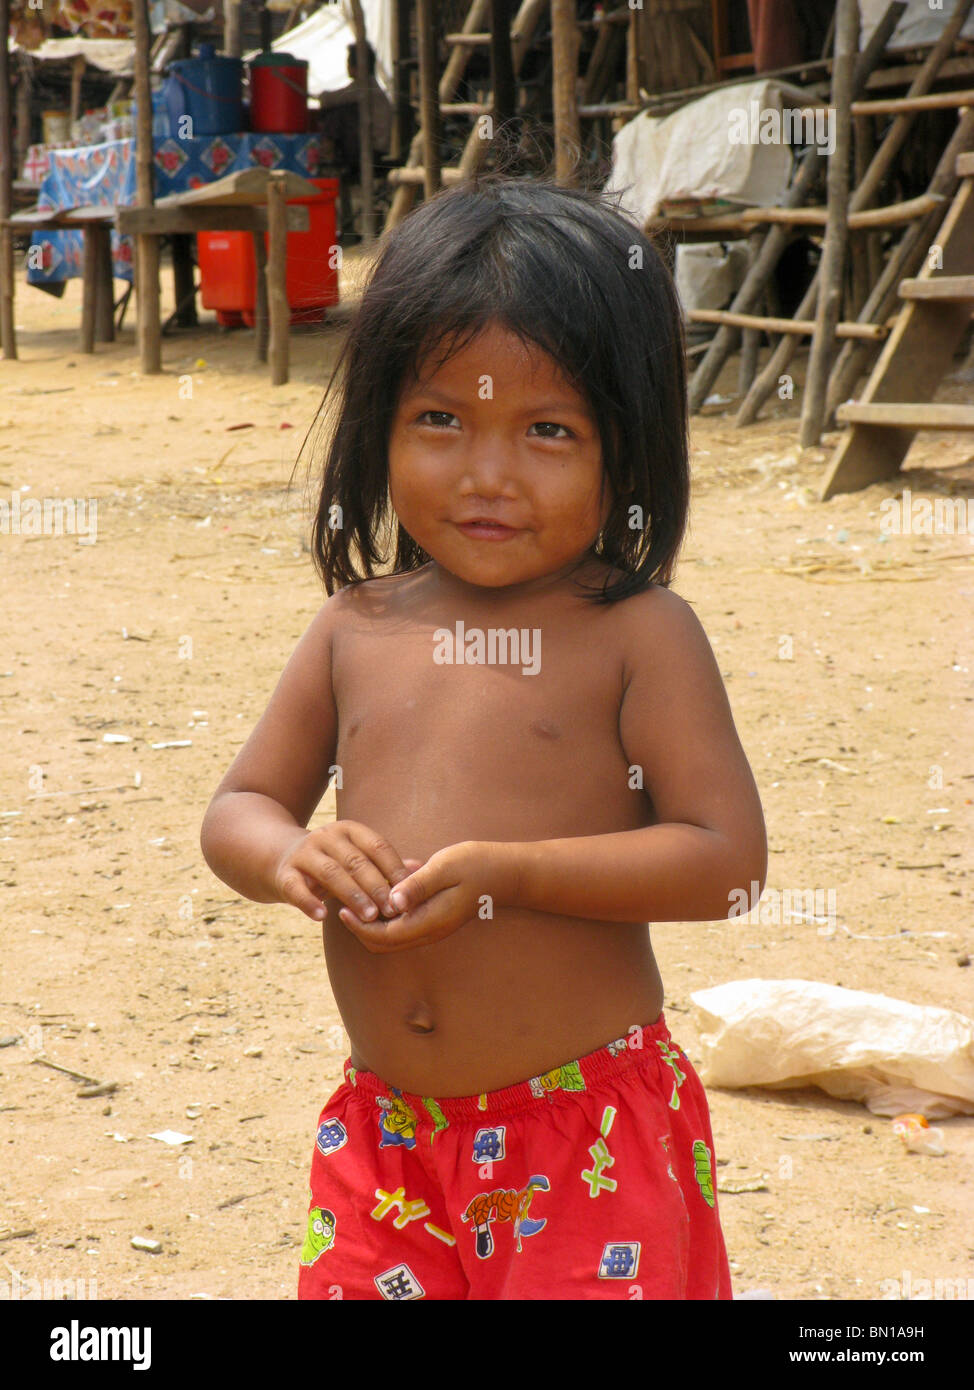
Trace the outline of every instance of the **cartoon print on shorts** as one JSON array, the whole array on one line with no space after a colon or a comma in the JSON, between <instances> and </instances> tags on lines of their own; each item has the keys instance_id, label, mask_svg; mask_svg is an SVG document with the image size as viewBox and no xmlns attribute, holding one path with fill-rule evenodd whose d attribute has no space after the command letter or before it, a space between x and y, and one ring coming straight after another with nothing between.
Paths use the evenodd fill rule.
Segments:
<instances>
[{"instance_id":1,"label":"cartoon print on shorts","mask_svg":"<svg viewBox=\"0 0 974 1390\"><path fill-rule=\"evenodd\" d=\"M316 1146L322 1155L327 1156L335 1152L346 1145L348 1141L348 1135L343 1123L339 1120L329 1117L321 1120L317 1131Z\"/></svg>"},{"instance_id":2,"label":"cartoon print on shorts","mask_svg":"<svg viewBox=\"0 0 974 1390\"><path fill-rule=\"evenodd\" d=\"M702 1196L709 1206L713 1208L715 1204L715 1199L710 1150L702 1139L693 1140L692 1152L695 1168L695 1174Z\"/></svg>"},{"instance_id":3,"label":"cartoon print on shorts","mask_svg":"<svg viewBox=\"0 0 974 1390\"><path fill-rule=\"evenodd\" d=\"M493 1254L494 1246L491 1225L493 1221L512 1222L516 1249L520 1254L522 1237L531 1236L541 1231L546 1224L546 1218L529 1219L528 1212L535 1191L550 1191L550 1182L546 1176L538 1174L530 1177L522 1189L497 1189L474 1197L460 1219L470 1223L476 1235L476 1253L479 1259L489 1258Z\"/></svg>"},{"instance_id":4,"label":"cartoon print on shorts","mask_svg":"<svg viewBox=\"0 0 974 1390\"><path fill-rule=\"evenodd\" d=\"M382 1298L388 1301L403 1301L424 1298L425 1291L407 1264L403 1263L373 1278Z\"/></svg>"},{"instance_id":5,"label":"cartoon print on shorts","mask_svg":"<svg viewBox=\"0 0 974 1390\"><path fill-rule=\"evenodd\" d=\"M380 1134L380 1148L395 1146L403 1146L411 1149L415 1147L416 1115L408 1104L403 1100L401 1091L392 1087L392 1097L376 1096L376 1103L382 1112L378 1122Z\"/></svg>"},{"instance_id":6,"label":"cartoon print on shorts","mask_svg":"<svg viewBox=\"0 0 974 1390\"><path fill-rule=\"evenodd\" d=\"M300 1257L300 1264L308 1266L313 1265L321 1255L331 1249L334 1243L337 1222L334 1213L327 1209L319 1207L312 1207L308 1214L308 1224Z\"/></svg>"},{"instance_id":7,"label":"cartoon print on shorts","mask_svg":"<svg viewBox=\"0 0 974 1390\"><path fill-rule=\"evenodd\" d=\"M573 1061L530 1079L529 1083L532 1094L539 1099L546 1094L559 1089L568 1092L580 1092L586 1089L584 1080L577 1061Z\"/></svg>"},{"instance_id":8,"label":"cartoon print on shorts","mask_svg":"<svg viewBox=\"0 0 974 1390\"><path fill-rule=\"evenodd\" d=\"M619 1187L617 1180L603 1176L604 1170L614 1165L615 1159L609 1152L606 1141L617 1112L613 1106L605 1106L600 1127L600 1136L588 1150L592 1160L591 1169L581 1171L582 1180L589 1183L589 1197L596 1198L602 1190L613 1192Z\"/></svg>"},{"instance_id":9,"label":"cartoon print on shorts","mask_svg":"<svg viewBox=\"0 0 974 1390\"><path fill-rule=\"evenodd\" d=\"M614 1059L626 1054L628 1050L628 1044L626 1038L620 1038L606 1045L606 1049Z\"/></svg>"},{"instance_id":10,"label":"cartoon print on shorts","mask_svg":"<svg viewBox=\"0 0 974 1390\"><path fill-rule=\"evenodd\" d=\"M429 1136L431 1145L436 1134L449 1127L449 1123L440 1106L434 1098L428 1097L422 1097L423 1104L434 1122L434 1127Z\"/></svg>"},{"instance_id":11,"label":"cartoon print on shorts","mask_svg":"<svg viewBox=\"0 0 974 1390\"><path fill-rule=\"evenodd\" d=\"M658 1039L657 1044L661 1051L664 1062L671 1067L674 1073L674 1080L673 1091L669 1103L670 1108L680 1109L680 1100L678 1089L686 1079L686 1074L680 1070L678 1064L681 1054L677 1048L672 1046L666 1042Z\"/></svg>"},{"instance_id":12,"label":"cartoon print on shorts","mask_svg":"<svg viewBox=\"0 0 974 1390\"><path fill-rule=\"evenodd\" d=\"M506 1125L481 1128L475 1133L473 1141L472 1160L475 1164L482 1164L488 1162L498 1162L504 1159L506 1155L505 1147Z\"/></svg>"},{"instance_id":13,"label":"cartoon print on shorts","mask_svg":"<svg viewBox=\"0 0 974 1390\"><path fill-rule=\"evenodd\" d=\"M641 1242L610 1242L605 1245L598 1272L598 1277L606 1279L632 1279L638 1271Z\"/></svg>"}]
</instances>

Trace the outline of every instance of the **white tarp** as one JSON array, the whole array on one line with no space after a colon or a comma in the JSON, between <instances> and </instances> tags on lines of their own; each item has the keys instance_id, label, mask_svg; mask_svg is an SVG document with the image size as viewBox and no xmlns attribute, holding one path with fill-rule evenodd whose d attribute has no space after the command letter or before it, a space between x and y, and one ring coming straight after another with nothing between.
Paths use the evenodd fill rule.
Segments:
<instances>
[{"instance_id":1,"label":"white tarp","mask_svg":"<svg viewBox=\"0 0 974 1390\"><path fill-rule=\"evenodd\" d=\"M897 49L937 42L954 11L956 0L941 0L942 7L936 8L927 0L907 0L907 8L900 20L888 45L888 49ZM860 47L865 48L873 32L888 8L889 0L860 0L861 29L860 38ZM961 32L962 37L974 39L974 12L968 18Z\"/></svg>"},{"instance_id":2,"label":"white tarp","mask_svg":"<svg viewBox=\"0 0 974 1390\"><path fill-rule=\"evenodd\" d=\"M641 221L658 214L664 199L725 199L747 206L766 206L778 203L787 187L792 167L791 147L785 138L763 142L765 135L774 137L774 120L783 132L795 125L794 117L784 118L783 114L808 110L817 103L799 88L766 79L721 88L660 119L643 113L627 123L614 137L612 168L605 190L623 193L622 205ZM768 112L771 116L762 135L761 122Z\"/></svg>"},{"instance_id":3,"label":"white tarp","mask_svg":"<svg viewBox=\"0 0 974 1390\"><path fill-rule=\"evenodd\" d=\"M349 0L339 0L339 3L325 3L304 22L288 31L272 43L272 48L308 61L308 96L347 89L351 93L354 85L349 78L347 67L347 46L356 41ZM388 97L392 89L393 44L395 17L391 0L361 0L367 40L376 53L375 76L379 85Z\"/></svg>"},{"instance_id":4,"label":"white tarp","mask_svg":"<svg viewBox=\"0 0 974 1390\"><path fill-rule=\"evenodd\" d=\"M134 42L124 39L87 39L79 37L47 38L37 49L23 50L32 59L39 62L66 62L77 56L85 56L86 64L119 77L132 75L134 60ZM11 51L15 51L20 45L11 44Z\"/></svg>"}]
</instances>

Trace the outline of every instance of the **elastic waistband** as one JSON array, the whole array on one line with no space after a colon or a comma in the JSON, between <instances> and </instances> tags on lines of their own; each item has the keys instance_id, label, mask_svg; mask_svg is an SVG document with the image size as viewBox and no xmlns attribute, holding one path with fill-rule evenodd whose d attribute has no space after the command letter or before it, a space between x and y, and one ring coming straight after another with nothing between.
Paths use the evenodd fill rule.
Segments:
<instances>
[{"instance_id":1,"label":"elastic waistband","mask_svg":"<svg viewBox=\"0 0 974 1390\"><path fill-rule=\"evenodd\" d=\"M350 1059L344 1063L345 1083L370 1097L397 1096L414 1112L419 1123L428 1118L436 1125L449 1120L472 1120L482 1117L496 1118L564 1100L599 1086L636 1068L673 1062L685 1056L673 1043L662 1012L655 1023L630 1028L627 1034L574 1061L565 1063L527 1081L476 1096L439 1098L418 1096L391 1086L371 1071L353 1068Z\"/></svg>"}]
</instances>

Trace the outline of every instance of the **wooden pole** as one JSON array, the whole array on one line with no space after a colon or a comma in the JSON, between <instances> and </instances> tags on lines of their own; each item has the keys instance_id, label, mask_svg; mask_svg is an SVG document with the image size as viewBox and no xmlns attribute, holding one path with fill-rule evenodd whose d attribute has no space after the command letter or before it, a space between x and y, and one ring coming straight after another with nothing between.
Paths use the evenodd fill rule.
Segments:
<instances>
[{"instance_id":1,"label":"wooden pole","mask_svg":"<svg viewBox=\"0 0 974 1390\"><path fill-rule=\"evenodd\" d=\"M269 333L268 304L267 249L265 232L260 231L252 233L255 256L256 276L255 321L255 355L258 362L267 362Z\"/></svg>"},{"instance_id":2,"label":"wooden pole","mask_svg":"<svg viewBox=\"0 0 974 1390\"><path fill-rule=\"evenodd\" d=\"M86 61L83 55L76 55L72 60L71 75L70 116L72 123L80 119L81 113L81 88L86 66Z\"/></svg>"},{"instance_id":3,"label":"wooden pole","mask_svg":"<svg viewBox=\"0 0 974 1390\"><path fill-rule=\"evenodd\" d=\"M578 55L580 41L575 0L552 0L551 7L554 129L555 141L555 179L560 184L574 183L581 152L580 122L577 97Z\"/></svg>"},{"instance_id":4,"label":"wooden pole","mask_svg":"<svg viewBox=\"0 0 974 1390\"><path fill-rule=\"evenodd\" d=\"M491 38L490 53L493 100L493 115L495 127L513 118L516 104L516 88L511 47L511 0L491 0Z\"/></svg>"},{"instance_id":5,"label":"wooden pole","mask_svg":"<svg viewBox=\"0 0 974 1390\"><path fill-rule=\"evenodd\" d=\"M812 340L803 403L799 441L802 448L811 447L820 440L824 420L826 388L835 350L835 334L841 311L848 236L849 187L852 134L851 110L855 64L859 37L859 0L837 0L835 46L832 80L832 107L836 127L834 149L828 165L828 222L819 274L821 280L816 317L816 330Z\"/></svg>"},{"instance_id":6,"label":"wooden pole","mask_svg":"<svg viewBox=\"0 0 974 1390\"><path fill-rule=\"evenodd\" d=\"M13 173L15 178L23 167L31 140L31 96L33 75L31 58L22 51L19 55L19 68L16 98L17 129L16 140L16 162Z\"/></svg>"},{"instance_id":7,"label":"wooden pole","mask_svg":"<svg viewBox=\"0 0 974 1390\"><path fill-rule=\"evenodd\" d=\"M134 75L135 97L138 109L136 139L137 206L147 208L153 205L153 160L152 109L149 62L151 38L146 0L133 0L135 39ZM159 240L156 236L141 234L136 239L137 336L142 374L158 374L162 371L161 354L159 269Z\"/></svg>"},{"instance_id":8,"label":"wooden pole","mask_svg":"<svg viewBox=\"0 0 974 1390\"><path fill-rule=\"evenodd\" d=\"M634 105L639 103L639 22L640 10L633 6L630 10L627 27L626 40L626 100Z\"/></svg>"},{"instance_id":9,"label":"wooden pole","mask_svg":"<svg viewBox=\"0 0 974 1390\"><path fill-rule=\"evenodd\" d=\"M437 86L434 12L432 0L417 0L417 31L420 81L420 114L424 172L425 172L424 195L429 200L441 187L439 137L440 117Z\"/></svg>"},{"instance_id":10,"label":"wooden pole","mask_svg":"<svg viewBox=\"0 0 974 1390\"><path fill-rule=\"evenodd\" d=\"M790 237L789 230L774 225L766 237L754 265L749 271L731 306L735 313L748 313L756 307ZM693 376L689 392L690 410L698 410L711 389L732 348L731 330L726 327L719 330ZM855 65L854 91L856 95L865 88L868 77L880 61L889 38L906 8L905 0L893 0ZM818 146L811 146L805 156L795 181L784 200L784 207L798 207L804 203L819 178L824 157Z\"/></svg>"},{"instance_id":11,"label":"wooden pole","mask_svg":"<svg viewBox=\"0 0 974 1390\"><path fill-rule=\"evenodd\" d=\"M8 45L10 17L9 0L0 0L0 349L5 359L11 360L17 357L14 317L13 231L5 224L12 213L13 150L10 71Z\"/></svg>"},{"instance_id":12,"label":"wooden pole","mask_svg":"<svg viewBox=\"0 0 974 1390\"><path fill-rule=\"evenodd\" d=\"M756 374L758 363L761 332L756 325L743 327L741 350L739 362L738 393L742 398L750 388ZM751 235L748 239L748 267L753 266L759 253L763 234L759 232Z\"/></svg>"},{"instance_id":13,"label":"wooden pole","mask_svg":"<svg viewBox=\"0 0 974 1390\"><path fill-rule=\"evenodd\" d=\"M241 0L223 0L224 18L224 52L227 56L242 57L241 23Z\"/></svg>"},{"instance_id":14,"label":"wooden pole","mask_svg":"<svg viewBox=\"0 0 974 1390\"><path fill-rule=\"evenodd\" d=\"M371 79L368 68L368 58L365 20L360 0L351 0L352 15L356 39L356 77L358 93L360 160L360 183L362 202L362 236L365 243L373 242L375 234L374 189Z\"/></svg>"},{"instance_id":15,"label":"wooden pole","mask_svg":"<svg viewBox=\"0 0 974 1390\"><path fill-rule=\"evenodd\" d=\"M393 47L392 68L392 118L390 135L389 160L400 163L405 161L411 131L410 126L411 113L409 83L409 20L410 8L407 0L393 0L392 43Z\"/></svg>"},{"instance_id":16,"label":"wooden pole","mask_svg":"<svg viewBox=\"0 0 974 1390\"><path fill-rule=\"evenodd\" d=\"M286 384L289 372L289 342L288 337L290 313L286 289L287 228L286 223L286 175L276 171L270 175L267 193L267 202L269 245L267 263L267 280L269 323L269 350L272 385Z\"/></svg>"}]
</instances>

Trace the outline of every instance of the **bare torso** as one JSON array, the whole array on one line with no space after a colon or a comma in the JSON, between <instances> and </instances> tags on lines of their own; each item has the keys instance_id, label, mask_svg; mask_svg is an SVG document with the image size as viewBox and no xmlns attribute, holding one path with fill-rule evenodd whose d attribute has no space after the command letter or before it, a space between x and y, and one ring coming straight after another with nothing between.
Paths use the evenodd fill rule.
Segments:
<instances>
[{"instance_id":1,"label":"bare torso","mask_svg":"<svg viewBox=\"0 0 974 1390\"><path fill-rule=\"evenodd\" d=\"M389 577L350 590L332 641L332 680L338 719L338 818L358 821L386 837L402 858L424 859L448 845L469 840L526 841L596 835L639 828L654 822L652 804L644 791L632 789L618 722L624 679L624 642L616 605L596 605L569 588L502 601L444 599L431 566L410 575ZM386 954L372 954L341 924L332 898L322 932L331 984L352 1044L352 1063L409 1092L434 1096L471 1095L508 1086L578 1057L660 1016L664 994L646 923L623 923L497 908L492 920L473 920L439 943ZM435 629L454 630L458 620L470 628L541 629L541 670L531 676L514 664L444 665L433 661Z\"/></svg>"}]
</instances>

